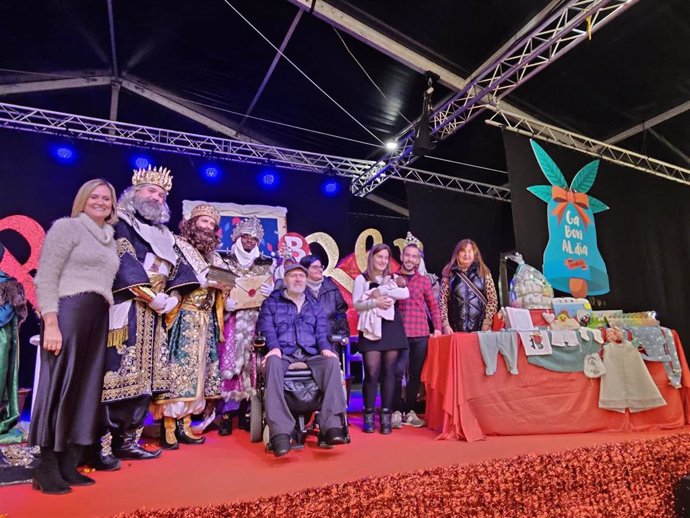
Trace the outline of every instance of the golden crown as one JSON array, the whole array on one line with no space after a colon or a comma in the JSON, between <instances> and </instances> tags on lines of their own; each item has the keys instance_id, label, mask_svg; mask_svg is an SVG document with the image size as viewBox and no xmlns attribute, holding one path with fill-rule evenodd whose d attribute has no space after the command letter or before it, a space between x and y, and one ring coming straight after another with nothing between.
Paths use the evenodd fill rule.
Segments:
<instances>
[{"instance_id":1,"label":"golden crown","mask_svg":"<svg viewBox=\"0 0 690 518\"><path fill-rule=\"evenodd\" d=\"M199 204L194 207L191 212L190 219L197 217L203 216L207 216L211 218L215 221L216 225L218 225L220 221L220 213L216 208L209 204Z\"/></svg>"},{"instance_id":2,"label":"golden crown","mask_svg":"<svg viewBox=\"0 0 690 518\"><path fill-rule=\"evenodd\" d=\"M135 186L145 184L151 184L159 186L168 192L172 189L172 177L169 169L163 167L151 168L150 164L147 168L142 168L134 170L134 173L132 179L132 185Z\"/></svg>"},{"instance_id":3,"label":"golden crown","mask_svg":"<svg viewBox=\"0 0 690 518\"><path fill-rule=\"evenodd\" d=\"M403 242L403 248L409 245L413 245L417 247L418 249L423 250L423 245L421 241L417 238L410 232L408 231L406 236Z\"/></svg>"}]
</instances>

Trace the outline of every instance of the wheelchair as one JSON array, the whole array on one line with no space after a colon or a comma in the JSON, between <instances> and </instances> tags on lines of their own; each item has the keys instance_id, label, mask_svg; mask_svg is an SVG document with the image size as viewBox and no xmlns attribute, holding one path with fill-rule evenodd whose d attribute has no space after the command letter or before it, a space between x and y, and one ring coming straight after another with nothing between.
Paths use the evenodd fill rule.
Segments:
<instances>
[{"instance_id":1,"label":"wheelchair","mask_svg":"<svg viewBox=\"0 0 690 518\"><path fill-rule=\"evenodd\" d=\"M333 448L323 441L318 431L316 416L322 404L323 394L313 378L311 371L305 362L296 362L291 364L285 374L284 385L286 403L291 411L296 424L292 434L292 449L303 449L308 435L313 434L319 437L318 446L324 448ZM256 371L256 394L250 399L250 441L254 443L263 441L268 452L272 451L268 427L266 422L263 404L265 389L264 374L260 364L262 358L265 351L265 337L259 334L254 339L254 358ZM342 429L346 444L351 442L346 412L342 417ZM342 345L350 338L337 335L329 337L331 342L337 345ZM342 387L346 396L345 381L341 370Z\"/></svg>"}]
</instances>

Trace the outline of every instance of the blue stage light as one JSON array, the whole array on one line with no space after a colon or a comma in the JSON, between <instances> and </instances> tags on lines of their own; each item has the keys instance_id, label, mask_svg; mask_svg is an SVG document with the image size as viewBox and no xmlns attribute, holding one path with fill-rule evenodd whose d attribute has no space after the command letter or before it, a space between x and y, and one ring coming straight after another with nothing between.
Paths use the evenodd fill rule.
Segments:
<instances>
[{"instance_id":1,"label":"blue stage light","mask_svg":"<svg viewBox=\"0 0 690 518\"><path fill-rule=\"evenodd\" d=\"M71 149L64 147L59 147L57 151L57 157L63 159L68 160L72 158L73 156L73 152Z\"/></svg>"},{"instance_id":2,"label":"blue stage light","mask_svg":"<svg viewBox=\"0 0 690 518\"><path fill-rule=\"evenodd\" d=\"M277 187L280 182L280 178L277 172L271 169L264 169L260 175L259 174L260 184L266 189L273 189Z\"/></svg>"},{"instance_id":3,"label":"blue stage light","mask_svg":"<svg viewBox=\"0 0 690 518\"><path fill-rule=\"evenodd\" d=\"M145 169L149 167L150 163L150 162L147 158L143 157L137 157L134 161L136 168L141 169Z\"/></svg>"},{"instance_id":4,"label":"blue stage light","mask_svg":"<svg viewBox=\"0 0 690 518\"><path fill-rule=\"evenodd\" d=\"M63 144L52 146L51 150L53 155L58 162L65 164L69 164L73 163L76 158L76 151L73 147Z\"/></svg>"},{"instance_id":5,"label":"blue stage light","mask_svg":"<svg viewBox=\"0 0 690 518\"><path fill-rule=\"evenodd\" d=\"M328 179L323 182L322 187L322 192L327 196L335 196L339 193L340 189L340 184L334 179Z\"/></svg>"},{"instance_id":6,"label":"blue stage light","mask_svg":"<svg viewBox=\"0 0 690 518\"><path fill-rule=\"evenodd\" d=\"M200 167L199 171L205 181L212 183L217 182L221 179L223 171L219 166L214 163L206 163Z\"/></svg>"},{"instance_id":7,"label":"blue stage light","mask_svg":"<svg viewBox=\"0 0 690 518\"><path fill-rule=\"evenodd\" d=\"M130 155L130 162L134 168L139 169L146 169L150 166L153 167L154 163L150 155L142 153L141 151L137 150L134 154Z\"/></svg>"}]
</instances>

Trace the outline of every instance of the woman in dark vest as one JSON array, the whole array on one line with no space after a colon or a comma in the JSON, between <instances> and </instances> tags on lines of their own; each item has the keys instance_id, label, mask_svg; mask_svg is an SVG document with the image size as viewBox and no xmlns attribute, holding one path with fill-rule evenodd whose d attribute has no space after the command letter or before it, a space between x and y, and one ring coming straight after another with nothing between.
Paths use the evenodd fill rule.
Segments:
<instances>
[{"instance_id":1,"label":"woman in dark vest","mask_svg":"<svg viewBox=\"0 0 690 518\"><path fill-rule=\"evenodd\" d=\"M449 261L442 271L440 306L444 334L451 334L455 332L470 332L491 330L493 317L497 310L497 296L491 273L483 261L476 243L469 239L465 239L458 242Z\"/></svg>"}]
</instances>

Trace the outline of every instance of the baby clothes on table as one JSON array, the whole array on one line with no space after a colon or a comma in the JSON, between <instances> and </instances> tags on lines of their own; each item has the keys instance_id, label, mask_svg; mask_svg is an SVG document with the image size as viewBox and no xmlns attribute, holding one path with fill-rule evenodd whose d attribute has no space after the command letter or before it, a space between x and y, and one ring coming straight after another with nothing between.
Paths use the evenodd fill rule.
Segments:
<instances>
[{"instance_id":1,"label":"baby clothes on table","mask_svg":"<svg viewBox=\"0 0 690 518\"><path fill-rule=\"evenodd\" d=\"M528 356L527 360L530 364L556 372L583 372L584 359L587 355L597 353L601 350L602 346L593 339L583 339L578 333L578 347L553 347L551 355L543 356ZM591 334L585 334L588 338Z\"/></svg>"},{"instance_id":2,"label":"baby clothes on table","mask_svg":"<svg viewBox=\"0 0 690 518\"><path fill-rule=\"evenodd\" d=\"M667 404L653 380L637 348L627 341L620 343L607 343L604 347L604 362L606 373L601 379L599 402L600 408L624 413L627 408L632 412L638 412L663 406Z\"/></svg>"},{"instance_id":3,"label":"baby clothes on table","mask_svg":"<svg viewBox=\"0 0 690 518\"><path fill-rule=\"evenodd\" d=\"M578 329L581 340L588 341L592 340L602 345L603 345L605 341L601 329L591 328L586 328L582 327Z\"/></svg>"},{"instance_id":4,"label":"baby clothes on table","mask_svg":"<svg viewBox=\"0 0 690 518\"><path fill-rule=\"evenodd\" d=\"M514 375L518 375L517 362L518 348L516 332L504 331L494 332L478 332L480 351L486 367L486 375L490 376L494 374L496 370L498 353L500 352L503 357L509 372Z\"/></svg>"},{"instance_id":5,"label":"baby clothes on table","mask_svg":"<svg viewBox=\"0 0 690 518\"><path fill-rule=\"evenodd\" d=\"M549 335L547 331L543 330L520 332L518 333L522 342L526 356L547 355L552 355L552 350Z\"/></svg>"},{"instance_id":6,"label":"baby clothes on table","mask_svg":"<svg viewBox=\"0 0 690 518\"><path fill-rule=\"evenodd\" d=\"M562 346L575 347L579 345L578 334L576 330L569 329L557 330L554 329L550 331L551 346L557 346L564 347Z\"/></svg>"},{"instance_id":7,"label":"baby clothes on table","mask_svg":"<svg viewBox=\"0 0 690 518\"><path fill-rule=\"evenodd\" d=\"M671 386L677 388L681 388L681 375L682 371L671 329L656 326L640 327L630 328L633 338L642 345L645 351L642 355L642 358L647 361L662 362L664 368Z\"/></svg>"}]
</instances>

